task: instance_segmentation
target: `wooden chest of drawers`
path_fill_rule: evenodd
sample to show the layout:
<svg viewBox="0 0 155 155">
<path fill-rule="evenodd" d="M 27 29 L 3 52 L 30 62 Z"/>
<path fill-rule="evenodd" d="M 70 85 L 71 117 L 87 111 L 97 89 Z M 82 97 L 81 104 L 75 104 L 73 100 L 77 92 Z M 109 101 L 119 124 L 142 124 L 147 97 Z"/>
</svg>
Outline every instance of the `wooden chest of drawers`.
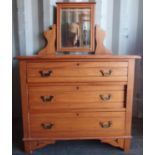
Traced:
<svg viewBox="0 0 155 155">
<path fill-rule="evenodd" d="M 24 132 L 24 139 L 23 137 L 26 152 L 30 152 L 33 150 L 54 142 L 58 140 L 81 139 L 98 139 L 102 142 L 108 143 L 114 146 L 119 147 L 127 151 L 129 150 L 131 137 L 132 106 L 134 79 L 134 75 L 135 59 L 140 57 L 132 56 L 89 56 L 69 56 L 41 57 L 37 56 L 29 57 L 17 57 L 20 61 L 21 94 L 22 98 L 23 124 Z"/>
</svg>

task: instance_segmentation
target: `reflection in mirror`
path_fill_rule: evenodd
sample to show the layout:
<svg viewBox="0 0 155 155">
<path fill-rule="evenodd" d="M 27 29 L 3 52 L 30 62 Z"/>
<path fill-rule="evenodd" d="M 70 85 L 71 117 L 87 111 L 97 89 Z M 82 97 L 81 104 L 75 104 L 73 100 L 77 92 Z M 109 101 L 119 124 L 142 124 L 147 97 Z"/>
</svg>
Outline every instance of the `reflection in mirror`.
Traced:
<svg viewBox="0 0 155 155">
<path fill-rule="evenodd" d="M 61 12 L 61 43 L 62 47 L 82 48 L 89 48 L 90 46 L 90 9 L 70 9 L 66 8 L 68 9 L 62 9 Z"/>
</svg>

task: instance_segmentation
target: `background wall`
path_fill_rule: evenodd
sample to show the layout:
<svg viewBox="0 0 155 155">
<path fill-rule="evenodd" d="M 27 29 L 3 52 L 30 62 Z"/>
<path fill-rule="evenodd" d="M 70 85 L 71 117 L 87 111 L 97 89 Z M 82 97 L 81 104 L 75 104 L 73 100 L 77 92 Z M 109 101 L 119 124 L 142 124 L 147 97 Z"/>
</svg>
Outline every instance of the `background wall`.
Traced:
<svg viewBox="0 0 155 155">
<path fill-rule="evenodd" d="M 42 35 L 42 32 L 47 30 L 55 21 L 56 14 L 55 13 L 56 0 L 13 0 L 13 26 L 12 24 L 13 32 L 12 38 L 13 42 L 13 81 L 13 117 L 21 117 L 20 91 L 18 69 L 18 62 L 14 58 L 15 56 L 24 55 L 33 55 L 39 51 L 45 45 L 45 41 Z M 106 47 L 112 50 L 113 54 L 134 54 L 143 55 L 143 0 L 96 0 L 96 24 L 100 25 L 106 32 L 107 34 L 105 42 Z M 143 103 L 143 88 L 142 83 L 143 79 L 142 74 L 142 60 L 139 60 L 136 65 L 135 89 L 134 104 L 134 117 L 142 117 L 143 113 L 142 111 Z M 83 1 L 79 0 L 77 1 Z"/>
</svg>

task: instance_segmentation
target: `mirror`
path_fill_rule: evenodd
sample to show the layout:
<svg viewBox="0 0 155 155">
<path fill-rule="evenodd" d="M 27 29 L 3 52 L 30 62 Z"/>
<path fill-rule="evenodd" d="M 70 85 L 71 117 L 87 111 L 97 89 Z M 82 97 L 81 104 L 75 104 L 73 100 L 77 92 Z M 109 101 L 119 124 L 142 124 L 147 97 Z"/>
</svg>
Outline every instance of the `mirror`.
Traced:
<svg viewBox="0 0 155 155">
<path fill-rule="evenodd" d="M 61 2 L 57 3 L 57 51 L 68 52 L 72 52 L 76 51 L 81 52 L 93 52 L 94 50 L 94 7 L 95 3 L 91 2 L 83 3 L 66 3 L 68 2 L 60 3 Z"/>
<path fill-rule="evenodd" d="M 62 47 L 69 47 L 76 48 L 80 47 L 85 48 L 90 48 L 90 9 L 62 9 L 61 14 L 61 43 Z"/>
</svg>

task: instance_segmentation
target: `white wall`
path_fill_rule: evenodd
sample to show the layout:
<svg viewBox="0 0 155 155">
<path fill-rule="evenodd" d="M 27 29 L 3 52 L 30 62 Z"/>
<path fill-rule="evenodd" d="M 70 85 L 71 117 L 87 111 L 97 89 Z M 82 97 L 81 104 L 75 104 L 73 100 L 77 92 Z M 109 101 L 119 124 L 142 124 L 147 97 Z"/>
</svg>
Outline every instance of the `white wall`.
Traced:
<svg viewBox="0 0 155 155">
<path fill-rule="evenodd" d="M 96 0 L 96 24 L 100 25 L 106 32 L 107 36 L 105 41 L 105 45 L 110 49 L 111 49 L 114 54 L 137 54 L 142 56 L 143 52 L 143 0 Z M 54 23 L 55 16 L 55 4 L 56 0 L 13 0 L 13 58 L 17 55 L 34 55 L 38 51 L 44 46 L 45 42 L 41 33 L 46 30 Z M 142 61 L 138 61 L 136 69 L 136 77 L 134 105 L 134 115 L 140 117 L 142 116 Z M 13 70 L 16 70 L 17 66 L 16 62 L 17 61 L 13 60 Z M 18 75 L 14 74 L 14 79 L 16 79 Z M 17 85 L 18 85 L 18 81 L 14 81 Z M 17 87 L 13 89 L 18 89 Z M 18 95 L 18 93 L 14 95 Z"/>
</svg>

